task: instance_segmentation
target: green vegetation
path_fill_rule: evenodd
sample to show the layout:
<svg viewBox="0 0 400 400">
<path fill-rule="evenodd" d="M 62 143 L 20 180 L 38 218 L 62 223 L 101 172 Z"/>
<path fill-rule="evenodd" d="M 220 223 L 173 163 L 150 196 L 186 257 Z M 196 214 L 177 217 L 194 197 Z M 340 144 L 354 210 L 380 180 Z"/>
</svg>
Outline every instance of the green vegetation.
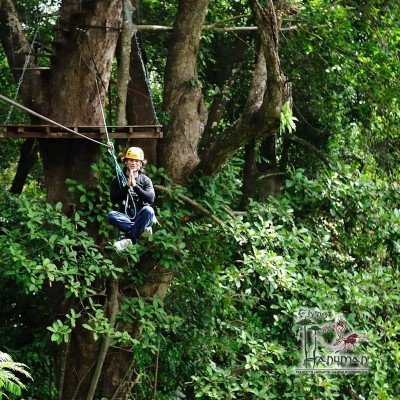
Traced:
<svg viewBox="0 0 400 400">
<path fill-rule="evenodd" d="M 370 399 L 395 398 L 399 390 L 398 365 L 400 354 L 395 338 L 398 333 L 400 223 L 398 184 L 375 180 L 348 167 L 337 165 L 337 171 L 324 169 L 313 179 L 306 177 L 304 170 L 293 170 L 286 181 L 284 193 L 265 204 L 253 202 L 245 215 L 234 219 L 225 213 L 223 206 L 229 206 L 232 201 L 228 183 L 233 178 L 231 169 L 216 181 L 201 179 L 193 182 L 193 190 L 171 187 L 172 195 L 164 199 L 158 214 L 160 225 L 148 242 L 143 242 L 127 255 L 125 267 L 116 267 L 112 259 L 95 246 L 93 240 L 85 231 L 85 222 L 95 210 L 84 197 L 87 209 L 70 220 L 60 212 L 60 207 L 43 206 L 43 202 L 7 196 L 2 198 L 3 233 L 0 237 L 2 282 L 14 281 L 23 293 L 46 297 L 47 287 L 61 283 L 66 287 L 68 296 L 80 299 L 79 307 L 70 311 L 65 320 L 56 319 L 49 325 L 50 339 L 57 343 L 67 341 L 81 313 L 88 314 L 88 322 L 83 326 L 97 337 L 110 333 L 115 345 L 131 343 L 135 346 L 135 362 L 142 381 L 134 387 L 134 398 L 150 396 L 155 378 L 154 360 L 157 356 L 158 377 L 157 396 L 161 399 L 179 398 L 179 393 L 194 393 L 197 398 L 304 398 L 305 393 L 317 398 L 324 392 L 324 398 L 351 398 L 350 393 L 367 393 Z M 362 349 L 371 357 L 370 374 L 347 376 L 296 376 L 293 371 L 300 361 L 300 331 L 293 324 L 299 307 L 312 307 L 344 314 L 355 329 L 365 334 L 369 341 Z M 126 323 L 136 321 L 142 325 L 143 338 L 131 337 L 128 331 L 111 329 L 101 309 L 100 299 L 92 284 L 95 279 L 109 275 L 141 284 L 134 265 L 146 252 L 159 257 L 163 265 L 173 269 L 175 278 L 165 301 L 136 299 L 123 304 L 118 319 Z M 208 207 L 223 221 L 222 225 L 213 224 L 183 204 L 177 193 L 188 195 Z M 152 170 L 154 179 L 164 179 L 163 172 Z M 12 329 L 1 331 L 12 344 Z"/>
<path fill-rule="evenodd" d="M 22 392 L 26 387 L 18 376 L 17 374 L 26 378 L 31 378 L 31 376 L 26 369 L 26 365 L 13 361 L 11 357 L 7 354 L 3 352 L 0 352 L 0 398 L 3 398 L 3 395 L 7 396 L 7 394 L 20 396 Z"/>
<path fill-rule="evenodd" d="M 293 113 L 287 102 L 281 112 L 280 131 L 312 146 L 286 146 L 281 136 L 276 143 L 282 178 L 281 192 L 262 202 L 250 198 L 248 207 L 241 211 L 244 161 L 243 149 L 228 163 L 217 178 L 196 174 L 184 187 L 174 183 L 162 167 L 146 166 L 148 176 L 165 190 L 157 190 L 157 219 L 154 234 L 120 256 L 111 247 L 117 233 L 104 220 L 109 209 L 108 186 L 114 171 L 107 151 L 92 168 L 98 182 L 94 189 L 69 178 L 66 182 L 78 208 L 71 218 L 63 213 L 63 204 L 46 204 L 40 167 L 32 171 L 21 195 L 13 195 L 8 192 L 17 163 L 20 142 L 6 139 L 0 149 L 0 397 L 23 398 L 27 400 L 51 400 L 57 398 L 52 346 L 67 346 L 76 330 L 93 336 L 96 342 L 108 335 L 114 348 L 133 352 L 136 377 L 130 399 L 221 399 L 344 399 L 392 400 L 400 398 L 400 259 L 399 90 L 399 5 L 378 0 L 352 1 L 307 0 L 294 2 L 301 12 L 295 18 L 296 28 L 281 31 L 282 68 L 293 83 Z M 294 373 L 301 360 L 303 327 L 296 324 L 297 311 L 304 306 L 344 316 L 354 331 L 362 333 L 369 339 L 357 347 L 370 358 L 368 374 L 304 375 Z M 239 96 L 251 79 L 245 68 L 229 90 L 222 90 L 219 63 L 233 38 L 225 33 L 205 32 L 200 59 L 200 78 L 190 83 L 205 90 L 207 106 L 212 95 L 222 92 L 228 101 L 220 129 L 234 122 L 243 99 Z M 135 290 L 146 278 L 135 266 L 140 261 L 152 258 L 173 275 L 167 296 L 137 296 Z M 166 32 L 145 35 L 157 103 L 161 104 Z M 207 24 L 249 12 L 246 1 L 214 1 Z M 172 24 L 177 4 L 146 0 L 143 5 L 148 21 Z M 122 302 L 113 325 L 104 310 L 104 279 L 118 280 Z M 65 316 L 55 315 L 49 299 L 56 294 L 71 307 Z M 0 90 L 10 94 L 8 66 L 0 62 Z M 214 219 L 184 199 L 191 199 L 210 213 Z M 256 53 L 251 51 L 243 62 L 245 66 Z M 16 114 L 15 124 L 23 120 Z M 1 109 L 2 119 L 8 110 Z"/>
</svg>

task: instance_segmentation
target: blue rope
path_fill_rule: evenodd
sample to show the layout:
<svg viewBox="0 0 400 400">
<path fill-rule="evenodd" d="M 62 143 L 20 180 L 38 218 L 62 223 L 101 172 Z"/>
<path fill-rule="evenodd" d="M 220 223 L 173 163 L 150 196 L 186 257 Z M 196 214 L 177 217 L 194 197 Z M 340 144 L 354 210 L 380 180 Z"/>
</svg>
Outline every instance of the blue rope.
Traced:
<svg viewBox="0 0 400 400">
<path fill-rule="evenodd" d="M 112 157 L 114 162 L 115 171 L 120 187 L 126 186 L 128 182 L 126 176 L 123 171 L 120 167 L 118 161 L 116 157 L 113 149 L 110 149 L 108 150 Z"/>
<path fill-rule="evenodd" d="M 115 168 L 116 176 L 117 177 L 120 188 L 125 187 L 128 183 L 128 181 L 125 174 L 119 165 L 118 161 L 115 155 L 113 146 L 111 142 L 108 142 L 108 145 L 111 145 L 112 147 L 108 150 L 113 159 Z M 127 212 L 128 202 L 128 197 L 127 197 L 125 205 L 125 214 L 128 218 L 133 219 L 136 217 L 136 213 L 137 213 L 135 201 L 134 202 L 133 196 L 130 189 L 128 191 L 128 195 L 130 198 L 132 202 L 135 211 L 133 217 L 129 216 Z"/>
</svg>

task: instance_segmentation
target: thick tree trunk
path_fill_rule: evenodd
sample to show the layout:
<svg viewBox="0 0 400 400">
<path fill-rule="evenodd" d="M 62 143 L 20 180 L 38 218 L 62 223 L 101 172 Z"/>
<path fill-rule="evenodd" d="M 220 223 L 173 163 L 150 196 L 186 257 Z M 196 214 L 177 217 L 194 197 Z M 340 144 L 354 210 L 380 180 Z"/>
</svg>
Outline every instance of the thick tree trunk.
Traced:
<svg viewBox="0 0 400 400">
<path fill-rule="evenodd" d="M 51 68 L 51 74 L 45 83 L 47 87 L 47 100 L 43 107 L 43 114 L 65 125 L 93 125 L 98 126 L 103 124 L 100 105 L 100 101 L 104 103 L 105 95 L 108 86 L 120 23 L 121 11 L 121 0 L 109 0 L 105 1 L 89 2 L 85 9 L 75 2 L 63 2 L 60 13 L 59 32 L 56 42 L 54 62 Z M 95 185 L 90 166 L 98 158 L 100 146 L 87 140 L 75 139 L 68 140 L 40 140 L 47 193 L 47 200 L 52 204 L 62 200 L 63 204 L 73 201 L 64 180 L 68 177 L 90 185 Z M 74 28 L 77 23 L 89 27 L 85 33 Z M 100 93 L 97 92 L 96 77 L 101 78 Z M 91 30 L 90 26 L 103 26 L 108 28 Z"/>
<path fill-rule="evenodd" d="M 169 123 L 165 130 L 164 137 L 159 146 L 159 154 L 161 163 L 169 174 L 177 181 L 185 182 L 200 161 L 197 152 L 198 142 L 206 123 L 207 116 L 204 104 L 201 86 L 198 79 L 197 58 L 201 32 L 208 5 L 208 0 L 179 0 L 178 13 L 174 25 L 166 68 L 164 95 L 164 106 L 169 115 Z"/>
<path fill-rule="evenodd" d="M 53 63 L 49 74 L 41 77 L 43 83 L 45 100 L 40 111 L 44 115 L 64 125 L 90 125 L 99 126 L 103 125 L 100 103 L 104 101 L 111 73 L 112 63 L 120 27 L 121 11 L 121 0 L 108 0 L 83 3 L 71 1 L 64 1 L 60 11 L 59 30 L 55 42 Z M 43 162 L 47 199 L 49 203 L 63 202 L 65 211 L 73 200 L 65 182 L 65 178 L 71 178 L 90 186 L 96 185 L 90 165 L 97 160 L 100 150 L 100 145 L 84 139 L 60 139 L 56 140 L 39 140 Z M 55 348 L 56 352 L 59 400 L 86 399 L 98 359 L 101 341 L 94 341 L 92 333 L 79 326 L 73 331 L 69 345 L 64 348 Z M 103 387 L 107 388 L 107 395 L 116 391 L 120 377 L 116 370 L 114 374 L 101 376 L 98 390 L 103 392 Z M 58 315 L 62 315 L 70 309 L 71 303 L 65 300 L 61 291 L 52 290 L 54 312 Z M 74 28 L 78 25 L 88 27 L 86 32 Z M 96 78 L 102 82 L 97 90 Z M 103 26 L 103 29 L 90 29 Z"/>
</svg>

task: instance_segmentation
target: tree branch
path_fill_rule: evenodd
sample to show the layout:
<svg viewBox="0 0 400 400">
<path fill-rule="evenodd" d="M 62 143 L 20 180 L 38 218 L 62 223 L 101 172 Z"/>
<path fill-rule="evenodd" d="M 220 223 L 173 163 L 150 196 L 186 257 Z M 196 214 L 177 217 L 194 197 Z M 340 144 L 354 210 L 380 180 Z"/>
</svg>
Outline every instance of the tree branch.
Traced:
<svg viewBox="0 0 400 400">
<path fill-rule="evenodd" d="M 21 68 L 25 65 L 26 56 L 29 52 L 29 45 L 21 24 L 19 18 L 17 11 L 12 0 L 0 0 L 0 40 L 7 58 L 8 63 L 10 67 L 15 80 L 17 82 L 22 72 L 22 70 L 16 68 Z M 37 65 L 30 58 L 27 67 L 32 68 Z"/>
<path fill-rule="evenodd" d="M 209 175 L 216 175 L 225 164 L 236 152 L 240 148 L 245 145 L 260 134 L 253 120 L 262 105 L 266 86 L 267 73 L 264 55 L 262 49 L 258 54 L 256 65 L 253 74 L 252 81 L 242 116 L 218 136 L 214 135 L 205 152 L 203 153 L 198 169 Z"/>
<path fill-rule="evenodd" d="M 310 150 L 318 156 L 324 163 L 329 164 L 329 160 L 326 159 L 323 152 L 316 148 L 314 145 L 307 141 L 297 136 L 290 134 L 283 134 L 282 136 L 287 140 L 291 142 L 299 144 L 304 147 Z"/>
<path fill-rule="evenodd" d="M 18 162 L 17 169 L 12 184 L 10 188 L 10 193 L 21 194 L 28 175 L 39 158 L 39 147 L 37 141 L 34 139 L 26 139 L 22 144 L 20 148 L 20 154 Z"/>
<path fill-rule="evenodd" d="M 217 217 L 199 203 L 180 193 L 179 193 L 175 195 L 185 202 L 201 212 L 212 219 L 215 222 L 220 225 L 224 225 L 224 222 Z M 154 189 L 165 192 L 172 196 L 173 194 L 172 190 L 166 187 L 159 185 L 154 185 Z"/>
<path fill-rule="evenodd" d="M 235 81 L 235 77 L 241 70 L 244 57 L 246 55 L 248 48 L 247 42 L 241 37 L 237 37 L 234 49 L 231 53 L 230 59 L 225 64 L 223 78 L 220 80 L 223 82 L 222 87 L 219 93 L 215 95 L 208 114 L 207 123 L 203 132 L 199 146 L 199 154 L 202 159 L 204 157 L 215 140 L 218 130 L 218 125 L 226 108 L 229 96 L 228 97 L 229 92 Z"/>
</svg>

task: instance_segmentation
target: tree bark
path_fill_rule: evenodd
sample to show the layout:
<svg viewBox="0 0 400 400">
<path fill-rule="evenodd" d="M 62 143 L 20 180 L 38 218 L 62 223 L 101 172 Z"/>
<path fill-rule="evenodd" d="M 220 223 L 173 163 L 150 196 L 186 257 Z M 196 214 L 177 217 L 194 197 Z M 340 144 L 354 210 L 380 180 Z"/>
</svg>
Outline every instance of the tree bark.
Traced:
<svg viewBox="0 0 400 400">
<path fill-rule="evenodd" d="M 205 126 L 207 117 L 200 83 L 198 77 L 197 58 L 201 32 L 208 5 L 208 0 L 179 0 L 178 10 L 171 39 L 165 74 L 164 103 L 165 110 L 169 113 L 169 124 L 164 130 L 164 139 L 160 141 L 159 150 L 160 161 L 172 178 L 181 183 L 185 182 L 199 163 L 199 158 L 197 152 L 197 145 Z"/>
<path fill-rule="evenodd" d="M 117 125 L 122 126 L 126 125 L 126 106 L 128 86 L 130 79 L 129 71 L 130 61 L 130 57 L 132 37 L 134 33 L 134 26 L 132 20 L 132 14 L 134 9 L 130 0 L 123 0 L 123 21 L 120 42 L 120 50 L 118 74 L 117 87 L 117 118 L 116 116 Z"/>
</svg>

